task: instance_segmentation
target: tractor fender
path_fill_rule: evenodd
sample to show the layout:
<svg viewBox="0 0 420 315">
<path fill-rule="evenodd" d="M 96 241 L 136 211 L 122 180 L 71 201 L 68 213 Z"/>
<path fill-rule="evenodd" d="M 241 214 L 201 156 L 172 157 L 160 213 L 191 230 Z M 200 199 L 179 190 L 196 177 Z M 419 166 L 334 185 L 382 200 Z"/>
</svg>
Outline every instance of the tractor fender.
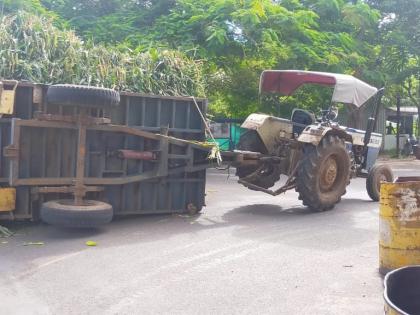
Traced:
<svg viewBox="0 0 420 315">
<path fill-rule="evenodd" d="M 290 120 L 280 118 L 268 115 L 255 113 L 248 116 L 247 118 L 241 126 L 241 128 L 258 131 L 257 132 L 267 150 L 268 154 L 274 152 L 277 145 L 281 138 L 292 139 L 293 135 L 293 126 Z"/>
<path fill-rule="evenodd" d="M 329 127 L 315 125 L 307 126 L 298 138 L 298 142 L 305 143 L 310 143 L 316 146 L 320 143 L 323 138 L 330 135 L 337 136 L 343 139 L 347 142 L 353 143 L 352 136 L 347 133 L 343 130 L 339 128 Z"/>
</svg>

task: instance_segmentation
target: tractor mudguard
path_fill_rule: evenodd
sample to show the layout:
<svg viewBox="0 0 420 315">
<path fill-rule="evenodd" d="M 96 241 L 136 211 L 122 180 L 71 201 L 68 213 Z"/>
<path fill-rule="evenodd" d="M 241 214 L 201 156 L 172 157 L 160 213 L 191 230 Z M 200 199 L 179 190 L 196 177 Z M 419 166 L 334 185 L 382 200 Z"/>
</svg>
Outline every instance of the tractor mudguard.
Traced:
<svg viewBox="0 0 420 315">
<path fill-rule="evenodd" d="M 292 139 L 293 135 L 293 126 L 290 120 L 280 118 L 263 114 L 250 114 L 241 126 L 242 128 L 252 130 L 256 130 L 266 148 L 268 153 L 272 153 L 281 139 Z"/>
<path fill-rule="evenodd" d="M 382 135 L 378 133 L 373 133 L 372 131 L 371 135 L 370 140 L 367 146 L 367 157 L 365 168 L 368 172 L 374 165 L 378 157 L 380 150 L 382 146 Z M 353 140 L 352 142 L 354 146 L 364 147 L 364 140 L 366 131 L 356 129 L 347 127 L 346 132 L 351 136 Z"/>
<path fill-rule="evenodd" d="M 305 143 L 310 143 L 316 146 L 320 143 L 323 138 L 328 135 L 333 135 L 343 139 L 347 142 L 353 142 L 352 137 L 344 130 L 340 128 L 336 128 L 317 125 L 311 125 L 306 127 L 298 138 L 298 142 Z"/>
</svg>

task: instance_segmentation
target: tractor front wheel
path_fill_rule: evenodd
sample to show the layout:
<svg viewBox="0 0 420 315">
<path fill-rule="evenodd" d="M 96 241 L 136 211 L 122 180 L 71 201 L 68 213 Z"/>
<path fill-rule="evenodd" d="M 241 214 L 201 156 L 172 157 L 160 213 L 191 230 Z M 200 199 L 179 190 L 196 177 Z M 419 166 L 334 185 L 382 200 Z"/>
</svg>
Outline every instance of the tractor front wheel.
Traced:
<svg viewBox="0 0 420 315">
<path fill-rule="evenodd" d="M 390 167 L 386 165 L 374 165 L 370 170 L 367 177 L 366 182 L 366 186 L 367 192 L 370 198 L 374 201 L 379 201 L 380 197 L 380 188 L 381 182 L 392 182 L 394 177 L 392 171 Z"/>
<path fill-rule="evenodd" d="M 305 144 L 303 148 L 303 158 L 299 167 L 297 177 L 297 185 L 296 190 L 299 194 L 299 199 L 302 199 L 304 205 L 309 207 L 312 211 L 323 211 L 331 209 L 340 201 L 342 196 L 346 193 L 346 186 L 350 183 L 351 163 L 349 153 L 347 152 L 344 140 L 336 136 L 325 136 L 317 147 L 310 144 Z"/>
</svg>

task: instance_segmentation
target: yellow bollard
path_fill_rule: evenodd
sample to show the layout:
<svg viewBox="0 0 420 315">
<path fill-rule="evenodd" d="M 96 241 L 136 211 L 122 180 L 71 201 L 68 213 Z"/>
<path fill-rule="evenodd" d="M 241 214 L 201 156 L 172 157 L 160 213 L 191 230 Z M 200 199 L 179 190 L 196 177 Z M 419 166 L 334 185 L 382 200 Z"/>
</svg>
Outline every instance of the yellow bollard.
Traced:
<svg viewBox="0 0 420 315">
<path fill-rule="evenodd" d="M 420 265 L 420 178 L 407 178 L 407 182 L 403 177 L 392 183 L 381 183 L 380 211 L 380 216 L 379 229 L 380 233 L 379 240 L 379 251 L 380 265 L 379 270 L 381 274 L 385 274 L 391 270 L 409 265 Z"/>
</svg>

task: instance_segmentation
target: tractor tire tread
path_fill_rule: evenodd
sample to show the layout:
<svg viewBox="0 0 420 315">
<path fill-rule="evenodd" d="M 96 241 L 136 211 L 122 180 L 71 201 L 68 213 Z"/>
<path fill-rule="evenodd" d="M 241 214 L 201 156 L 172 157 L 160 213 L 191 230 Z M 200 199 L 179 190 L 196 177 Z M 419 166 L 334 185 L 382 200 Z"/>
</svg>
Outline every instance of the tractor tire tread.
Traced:
<svg viewBox="0 0 420 315">
<path fill-rule="evenodd" d="M 350 181 L 350 158 L 346 150 L 345 144 L 344 140 L 336 136 L 329 135 L 325 137 L 317 147 L 311 144 L 305 144 L 303 148 L 303 157 L 297 176 L 297 183 L 296 190 L 299 194 L 299 199 L 302 200 L 302 203 L 313 211 L 319 212 L 332 209 L 337 203 L 341 201 L 341 197 L 346 193 L 346 187 Z M 324 156 L 333 153 L 334 153 L 340 156 L 342 167 L 341 174 L 344 178 L 340 180 L 334 194 L 329 198 L 323 198 L 322 194 L 319 190 L 318 185 L 318 172 Z"/>
<path fill-rule="evenodd" d="M 379 164 L 375 164 L 370 170 L 366 179 L 366 189 L 369 196 L 373 201 L 379 201 L 380 197 L 380 190 L 378 190 L 377 185 L 377 180 L 379 180 L 378 175 L 379 177 L 382 173 L 386 178 L 387 182 L 392 182 L 394 178 L 393 172 L 392 172 L 391 168 L 387 165 Z"/>
</svg>

